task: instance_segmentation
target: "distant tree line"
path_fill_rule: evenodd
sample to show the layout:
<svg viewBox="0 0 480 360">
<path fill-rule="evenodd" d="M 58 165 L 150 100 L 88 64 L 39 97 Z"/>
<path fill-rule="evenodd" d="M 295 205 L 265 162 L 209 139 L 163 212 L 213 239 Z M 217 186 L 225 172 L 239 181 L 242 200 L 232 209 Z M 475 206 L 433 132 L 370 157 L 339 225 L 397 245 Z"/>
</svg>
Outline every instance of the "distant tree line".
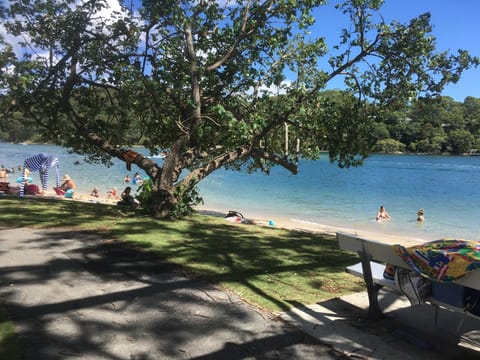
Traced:
<svg viewBox="0 0 480 360">
<path fill-rule="evenodd" d="M 375 144 L 372 151 L 390 153 L 399 152 L 437 154 L 452 154 L 457 155 L 476 152 L 480 149 L 480 98 L 466 97 L 463 103 L 454 101 L 451 97 L 445 97 L 416 99 L 406 108 L 402 111 L 394 111 L 374 119 L 372 134 Z"/>
<path fill-rule="evenodd" d="M 466 97 L 462 103 L 456 101 L 450 97 L 445 96 L 434 98 L 422 98 L 412 101 L 408 107 L 384 112 L 376 113 L 371 122 L 371 151 L 375 153 L 413 153 L 436 154 L 461 154 L 480 153 L 480 98 Z M 0 140 L 13 143 L 30 142 L 42 143 L 51 141 L 43 137 L 36 123 L 27 119 L 23 114 L 17 114 L 6 123 L 0 125 Z M 341 101 L 340 91 L 325 91 L 326 97 L 336 102 Z M 142 128 L 140 122 L 138 128 Z"/>
</svg>

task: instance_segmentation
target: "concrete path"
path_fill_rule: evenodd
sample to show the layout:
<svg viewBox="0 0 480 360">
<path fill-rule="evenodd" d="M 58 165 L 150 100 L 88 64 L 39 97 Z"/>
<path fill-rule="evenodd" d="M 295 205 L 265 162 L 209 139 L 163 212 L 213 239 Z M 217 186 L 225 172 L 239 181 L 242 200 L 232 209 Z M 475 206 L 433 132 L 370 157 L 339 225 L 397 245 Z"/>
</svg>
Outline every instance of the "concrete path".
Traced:
<svg viewBox="0 0 480 360">
<path fill-rule="evenodd" d="M 428 304 L 424 304 L 411 307 L 407 298 L 387 290 L 381 289 L 379 297 L 380 305 L 386 315 L 385 319 L 359 326 L 359 320 L 364 319 L 368 308 L 368 296 L 366 292 L 352 294 L 320 303 L 306 306 L 301 305 L 282 315 L 283 319 L 294 324 L 324 343 L 329 344 L 345 354 L 366 359 L 385 360 L 397 359 L 402 360 L 457 360 L 480 359 L 480 319 L 470 317 L 466 318 L 463 314 L 440 309 L 438 313 L 437 324 L 435 324 L 435 308 Z"/>
<path fill-rule="evenodd" d="M 275 315 L 258 309 L 246 303 L 233 294 L 184 275 L 180 270 L 129 248 L 117 242 L 96 235 L 59 229 L 51 230 L 38 230 L 16 228 L 0 230 L 0 299 L 5 302 L 18 328 L 26 360 L 57 359 L 276 359 L 422 359 L 480 359 L 480 352 L 470 349 L 467 343 L 458 341 L 460 333 L 478 340 L 479 320 L 467 318 L 458 332 L 459 315 L 446 312 L 440 312 L 439 327 L 435 327 L 432 306 L 408 307 L 406 300 L 387 292 L 383 293 L 381 304 L 394 317 L 360 328 L 351 325 L 364 315 L 368 302 L 364 292 L 308 306 L 299 306 L 287 313 Z"/>
</svg>

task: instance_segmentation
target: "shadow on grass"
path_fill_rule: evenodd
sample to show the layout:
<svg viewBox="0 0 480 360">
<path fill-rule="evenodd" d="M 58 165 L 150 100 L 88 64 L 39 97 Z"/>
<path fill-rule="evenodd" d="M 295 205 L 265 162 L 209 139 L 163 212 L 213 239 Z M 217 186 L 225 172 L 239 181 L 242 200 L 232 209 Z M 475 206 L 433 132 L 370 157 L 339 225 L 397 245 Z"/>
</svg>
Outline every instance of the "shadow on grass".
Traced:
<svg viewBox="0 0 480 360">
<path fill-rule="evenodd" d="M 91 203 L 87 203 L 51 198 L 45 198 L 37 196 L 20 198 L 15 196 L 2 196 L 0 199 L 0 208 L 2 211 L 0 218 L 1 223 L 5 225 L 24 227 L 39 227 L 37 226 L 48 227 L 60 226 L 71 227 L 84 226 L 90 223 L 96 223 L 103 218 L 107 221 L 111 221 L 121 213 L 120 207 Z"/>
<path fill-rule="evenodd" d="M 256 226 L 242 225 L 235 225 L 205 216 L 196 216 L 180 225 L 167 222 L 154 222 L 150 219 L 139 219 L 132 223 L 120 223 L 113 232 L 114 237 L 126 240 L 144 250 L 154 252 L 162 259 L 180 264 L 193 273 L 201 275 L 210 281 L 233 288 L 239 293 L 244 294 L 252 301 L 264 307 L 285 310 L 291 306 L 284 299 L 291 299 L 292 294 L 296 300 L 309 303 L 359 289 L 364 285 L 344 272 L 346 266 L 358 261 L 356 255 L 345 253 L 339 249 L 335 238 L 331 236 L 297 231 L 288 231 L 277 229 L 260 229 Z"/>
<path fill-rule="evenodd" d="M 334 237 L 326 235 L 227 223 L 223 219 L 211 216 L 197 215 L 183 221 L 160 221 L 144 215 L 137 211 L 96 204 L 36 198 L 32 199 L 1 199 L 0 208 L 9 207 L 11 214 L 0 218 L 3 223 L 15 223 L 21 226 L 55 226 L 90 229 L 106 237 L 126 241 L 136 248 L 153 253 L 160 259 L 180 265 L 192 275 L 199 275 L 211 282 L 229 287 L 250 301 L 270 309 L 285 310 L 291 306 L 286 300 L 294 300 L 307 304 L 360 289 L 364 285 L 344 272 L 344 267 L 357 261 L 357 256 L 340 251 Z"/>
</svg>

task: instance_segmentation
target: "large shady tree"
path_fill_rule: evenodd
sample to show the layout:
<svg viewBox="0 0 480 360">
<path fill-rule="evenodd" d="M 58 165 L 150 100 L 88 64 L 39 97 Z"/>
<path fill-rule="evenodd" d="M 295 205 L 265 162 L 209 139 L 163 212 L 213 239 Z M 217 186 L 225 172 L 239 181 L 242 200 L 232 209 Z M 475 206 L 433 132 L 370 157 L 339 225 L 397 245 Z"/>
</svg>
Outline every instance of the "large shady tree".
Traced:
<svg viewBox="0 0 480 360">
<path fill-rule="evenodd" d="M 121 11 L 104 16 L 107 3 L 103 0 L 11 0 L 3 12 L 5 31 L 23 46 L 23 54 L 15 53 L 5 40 L 0 44 L 2 73 L 2 123 L 14 113 L 40 128 L 44 136 L 58 144 L 83 154 L 90 160 L 108 163 L 113 157 L 125 161 L 128 168 L 134 163 L 152 178 L 152 214 L 157 217 L 169 217 L 179 202 L 185 201 L 197 183 L 221 167 L 239 170 L 268 172 L 272 166 L 279 165 L 294 173 L 298 171 L 298 156 L 308 159 L 317 159 L 322 149 L 328 150 L 330 158 L 341 166 L 359 165 L 369 150 L 370 122 L 377 112 L 400 107 L 416 96 L 433 96 L 440 93 L 447 83 L 456 82 L 463 71 L 479 61 L 463 50 L 450 54 L 436 50 L 428 12 L 406 23 L 385 23 L 379 12 L 382 0 L 351 0 L 336 5 L 348 23 L 335 40 L 310 31 L 315 20 L 322 23 L 324 4 L 322 0 L 144 0 L 139 4 L 126 0 Z M 141 144 L 155 154 L 165 149 L 168 155 L 161 164 L 133 150 L 133 144 Z M 333 78 L 344 78 L 345 88 L 340 92 L 324 92 Z"/>
</svg>

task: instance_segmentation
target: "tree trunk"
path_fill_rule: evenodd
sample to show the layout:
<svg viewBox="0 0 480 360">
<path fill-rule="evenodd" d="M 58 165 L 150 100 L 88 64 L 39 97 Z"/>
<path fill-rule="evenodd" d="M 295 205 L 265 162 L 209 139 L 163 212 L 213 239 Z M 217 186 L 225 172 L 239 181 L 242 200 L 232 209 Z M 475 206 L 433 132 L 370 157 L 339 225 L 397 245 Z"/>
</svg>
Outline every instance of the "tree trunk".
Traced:
<svg viewBox="0 0 480 360">
<path fill-rule="evenodd" d="M 156 190 L 157 184 L 155 184 L 154 189 L 152 193 L 152 201 L 153 205 L 152 214 L 153 217 L 159 219 L 164 219 L 171 218 L 173 209 L 175 205 L 176 201 L 175 197 L 173 195 L 173 189 L 169 191 L 164 189 L 160 189 Z"/>
</svg>

